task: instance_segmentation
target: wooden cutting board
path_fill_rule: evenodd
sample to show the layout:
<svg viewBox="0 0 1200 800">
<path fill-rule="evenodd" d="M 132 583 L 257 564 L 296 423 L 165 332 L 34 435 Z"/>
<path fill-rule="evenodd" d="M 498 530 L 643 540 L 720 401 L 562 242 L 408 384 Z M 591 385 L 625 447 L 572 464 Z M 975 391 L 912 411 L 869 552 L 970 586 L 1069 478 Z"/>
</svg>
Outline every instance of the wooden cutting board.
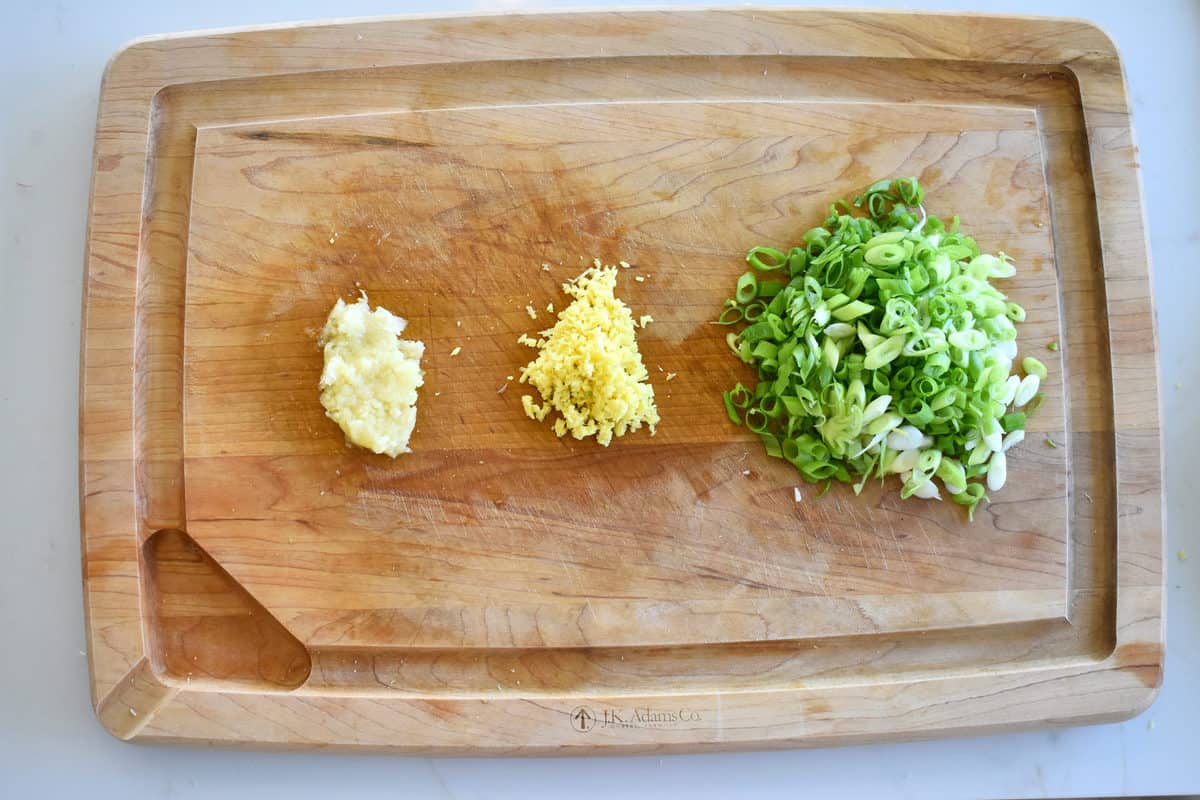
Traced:
<svg viewBox="0 0 1200 800">
<path fill-rule="evenodd" d="M 141 40 L 109 64 L 100 105 L 86 266 L 81 411 L 82 536 L 93 699 L 102 723 L 121 739 L 477 753 L 665 751 L 855 742 L 1119 719 L 1144 709 L 1160 686 L 1163 655 L 1162 499 L 1155 338 L 1137 164 L 1119 58 L 1110 40 L 1085 22 L 1002 17 L 734 9 L 395 19 Z M 1048 361 L 1047 401 L 1009 465 L 1010 483 L 969 524 L 960 506 L 898 499 L 895 485 L 794 500 L 795 472 L 727 421 L 718 392 L 750 374 L 727 350 L 714 318 L 755 243 L 792 244 L 833 202 L 891 175 L 919 175 L 932 213 L 959 216 L 984 249 L 1011 253 L 1020 271 L 1006 288 L 1029 312 L 1019 344 Z M 629 261 L 618 291 L 635 312 L 657 320 L 638 335 L 664 422 L 604 447 L 555 436 L 523 416 L 514 375 L 531 354 L 515 340 L 550 323 L 524 311 L 566 302 L 559 285 L 596 258 Z M 406 317 L 428 350 L 413 453 L 394 460 L 350 447 L 319 405 L 316 333 L 334 300 L 359 292 Z"/>
</svg>

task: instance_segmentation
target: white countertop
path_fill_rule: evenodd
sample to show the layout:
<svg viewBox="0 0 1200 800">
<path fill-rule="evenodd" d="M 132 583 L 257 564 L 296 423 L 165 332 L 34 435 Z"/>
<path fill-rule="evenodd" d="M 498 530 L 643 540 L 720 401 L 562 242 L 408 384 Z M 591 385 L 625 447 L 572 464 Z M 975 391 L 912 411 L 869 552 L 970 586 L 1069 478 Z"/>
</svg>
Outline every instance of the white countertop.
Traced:
<svg viewBox="0 0 1200 800">
<path fill-rule="evenodd" d="M 1149 712 L 1124 724 L 958 740 L 820 750 L 694 756 L 493 760 L 221 751 L 128 745 L 110 738 L 94 718 L 88 698 L 81 595 L 77 479 L 77 414 L 79 315 L 87 197 L 99 81 L 105 61 L 126 40 L 146 34 L 313 19 L 442 10 L 526 8 L 522 0 L 485 0 L 442 8 L 430 0 L 250 1 L 216 0 L 179 4 L 154 0 L 63 2 L 8 5 L 3 12 L 0 85 L 0 463 L 3 548 L 0 577 L 0 797 L 138 797 L 235 798 L 375 796 L 560 798 L 682 796 L 695 799 L 751 796 L 922 797 L 1043 797 L 1200 792 L 1195 726 L 1200 719 L 1200 536 L 1200 493 L 1191 488 L 1191 461 L 1200 450 L 1200 414 L 1190 394 L 1200 392 L 1200 342 L 1195 304 L 1200 288 L 1200 2 L 1188 0 L 1149 4 L 1115 0 L 1017 0 L 974 3 L 928 0 L 937 7 L 1087 17 L 1112 34 L 1124 57 L 1141 155 L 1158 306 L 1168 505 L 1168 640 L 1165 688 Z"/>
</svg>

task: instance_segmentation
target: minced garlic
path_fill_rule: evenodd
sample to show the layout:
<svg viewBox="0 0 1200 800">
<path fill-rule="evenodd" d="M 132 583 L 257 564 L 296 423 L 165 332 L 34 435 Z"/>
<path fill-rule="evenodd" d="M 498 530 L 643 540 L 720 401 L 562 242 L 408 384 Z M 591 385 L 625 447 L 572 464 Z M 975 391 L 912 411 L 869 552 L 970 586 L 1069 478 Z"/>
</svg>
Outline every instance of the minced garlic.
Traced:
<svg viewBox="0 0 1200 800">
<path fill-rule="evenodd" d="M 629 308 L 614 295 L 618 269 L 596 266 L 562 287 L 574 299 L 560 314 L 552 329 L 542 331 L 537 342 L 522 334 L 521 341 L 539 348 L 538 357 L 521 371 L 521 381 L 537 389 L 543 401 L 540 405 L 529 394 L 522 398 L 522 407 L 528 416 L 541 422 L 554 409 L 562 416 L 554 424 L 555 433 L 560 437 L 569 432 L 577 440 L 594 434 L 601 445 L 607 446 L 613 438 L 647 424 L 652 435 L 659 420 L 651 384 L 636 343 L 635 322 Z"/>
<path fill-rule="evenodd" d="M 329 315 L 320 338 L 324 351 L 324 367 L 320 380 L 320 400 L 328 416 L 338 424 L 352 443 L 392 457 L 409 451 L 408 443 L 416 421 L 417 389 L 424 384 L 419 362 L 424 352 L 423 342 L 399 339 L 407 323 L 380 306 L 372 312 L 365 293 L 355 304 L 347 304 L 340 297 Z"/>
</svg>

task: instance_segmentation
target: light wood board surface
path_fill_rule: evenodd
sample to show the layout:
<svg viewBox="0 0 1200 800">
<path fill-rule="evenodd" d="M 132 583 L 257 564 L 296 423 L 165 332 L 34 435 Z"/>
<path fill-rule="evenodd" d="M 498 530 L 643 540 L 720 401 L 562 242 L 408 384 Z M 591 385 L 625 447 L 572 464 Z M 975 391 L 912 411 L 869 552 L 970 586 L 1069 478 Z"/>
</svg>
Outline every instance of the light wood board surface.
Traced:
<svg viewBox="0 0 1200 800">
<path fill-rule="evenodd" d="M 478 753 L 604 752 L 781 746 L 924 736 L 1122 718 L 1148 705 L 1162 679 L 1162 505 L 1154 331 L 1137 167 L 1118 55 L 1104 34 L 1081 22 L 998 17 L 737 9 L 396 19 L 145 40 L 121 52 L 109 66 L 101 99 L 88 243 L 81 410 L 84 576 L 94 700 L 103 723 L 122 739 Z M 932 213 L 959 216 L 984 249 L 1012 254 L 1020 271 L 1004 288 L 1029 311 L 1018 344 L 1050 365 L 1046 402 L 1010 463 L 1008 484 L 970 525 L 959 506 L 899 499 L 894 485 L 794 502 L 795 472 L 726 420 L 718 392 L 750 374 L 727 350 L 714 318 L 755 243 L 789 244 L 822 218 L 830 202 L 887 175 L 919 175 Z M 638 335 L 664 422 L 609 446 L 558 438 L 520 412 L 521 386 L 498 391 L 531 355 L 515 338 L 551 324 L 524 311 L 567 302 L 559 286 L 596 258 L 627 261 L 618 293 L 655 322 Z M 314 339 L 333 301 L 361 291 L 405 318 L 428 349 L 413 453 L 394 460 L 349 447 L 316 398 L 322 357 Z"/>
</svg>

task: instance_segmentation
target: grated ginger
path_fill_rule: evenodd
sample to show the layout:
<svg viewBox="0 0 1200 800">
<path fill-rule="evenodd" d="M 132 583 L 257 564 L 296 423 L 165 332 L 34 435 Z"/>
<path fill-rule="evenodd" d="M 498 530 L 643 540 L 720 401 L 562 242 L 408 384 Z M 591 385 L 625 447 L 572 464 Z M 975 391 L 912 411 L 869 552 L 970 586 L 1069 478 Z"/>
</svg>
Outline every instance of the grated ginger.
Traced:
<svg viewBox="0 0 1200 800">
<path fill-rule="evenodd" d="M 522 397 L 522 407 L 529 417 L 542 422 L 554 410 L 560 415 L 552 427 L 559 437 L 569 433 L 578 440 L 595 434 L 598 443 L 606 447 L 613 438 L 647 425 L 652 435 L 659 420 L 651 384 L 636 343 L 635 324 L 630 308 L 614 296 L 618 269 L 597 265 L 562 287 L 574 300 L 560 312 L 556 324 L 532 344 L 540 350 L 536 358 L 522 370 L 520 381 L 531 385 L 541 394 L 541 405 L 529 394 Z M 522 334 L 524 344 L 534 342 Z"/>
</svg>

